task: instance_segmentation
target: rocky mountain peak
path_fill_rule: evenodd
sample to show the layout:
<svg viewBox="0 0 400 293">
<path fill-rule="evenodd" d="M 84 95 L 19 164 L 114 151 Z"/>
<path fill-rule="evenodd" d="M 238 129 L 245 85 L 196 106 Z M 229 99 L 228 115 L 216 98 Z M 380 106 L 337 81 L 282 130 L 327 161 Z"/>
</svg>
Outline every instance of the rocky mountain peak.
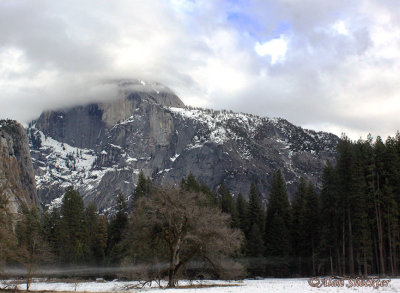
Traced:
<svg viewBox="0 0 400 293">
<path fill-rule="evenodd" d="M 142 80 L 128 79 L 120 80 L 117 82 L 120 92 L 129 99 L 138 99 L 136 98 L 144 99 L 156 104 L 168 107 L 184 107 L 185 105 L 175 93 L 169 88 L 160 83 L 156 82 L 151 82 Z"/>
<path fill-rule="evenodd" d="M 146 109 L 150 111 L 156 107 L 185 107 L 184 103 L 168 88 L 159 83 L 147 82 L 140 80 L 119 80 L 111 82 L 117 84 L 118 90 L 118 97 L 113 99 L 108 102 L 94 103 L 53 111 L 47 111 L 41 114 L 39 118 L 31 123 L 36 125 L 37 129 L 42 129 L 44 133 L 57 140 L 65 142 L 73 146 L 84 148 L 93 147 L 99 143 L 108 130 L 120 122 L 128 119 L 140 109 Z"/>
<path fill-rule="evenodd" d="M 129 198 L 134 190 L 140 171 L 151 177 L 155 184 L 168 185 L 177 184 L 191 172 L 200 182 L 208 185 L 212 190 L 216 190 L 223 181 L 236 196 L 239 192 L 246 195 L 252 182 L 256 184 L 264 203 L 268 200 L 271 176 L 274 171 L 280 169 L 284 174 L 289 193 L 293 194 L 296 189 L 299 178 L 304 177 L 320 185 L 322 169 L 327 160 L 334 160 L 338 137 L 332 134 L 303 129 L 294 125 L 283 119 L 270 119 L 249 114 L 185 107 L 181 100 L 167 88 L 163 90 L 160 85 L 138 81 L 119 81 L 120 93 L 118 99 L 105 103 L 93 104 L 44 113 L 37 120 L 32 122 L 28 131 L 31 142 L 31 151 L 34 163 L 40 198 L 44 204 L 54 205 L 60 202 L 66 187 L 73 185 L 81 192 L 85 202 L 94 201 L 99 208 L 106 211 L 112 207 L 118 194 L 122 193 Z"/>
<path fill-rule="evenodd" d="M 102 110 L 102 121 L 106 123 L 108 127 L 114 125 L 119 121 L 127 120 L 142 104 L 157 105 L 165 107 L 185 107 L 184 103 L 169 88 L 159 83 L 152 82 L 148 82 L 141 80 L 122 80 L 118 82 L 119 94 L 120 98 L 112 102 L 106 103 L 99 103 L 98 108 Z"/>
</svg>

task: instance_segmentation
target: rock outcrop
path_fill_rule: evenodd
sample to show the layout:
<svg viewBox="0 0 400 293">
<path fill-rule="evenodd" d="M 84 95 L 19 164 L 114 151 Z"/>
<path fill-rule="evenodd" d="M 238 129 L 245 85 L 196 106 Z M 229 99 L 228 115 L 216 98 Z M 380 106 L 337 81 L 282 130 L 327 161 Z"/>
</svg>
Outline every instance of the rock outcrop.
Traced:
<svg viewBox="0 0 400 293">
<path fill-rule="evenodd" d="M 319 186 L 322 169 L 327 160 L 333 160 L 338 137 L 332 134 L 303 129 L 294 125 L 283 119 L 270 119 L 248 114 L 189 108 L 184 106 L 180 99 L 169 90 L 165 88 L 150 89 L 144 85 L 142 90 L 136 84 L 134 89 L 122 87 L 119 98 L 106 103 L 98 103 L 43 113 L 37 120 L 32 122 L 29 131 L 32 154 L 40 198 L 44 204 L 58 205 L 65 188 L 71 184 L 78 188 L 86 202 L 93 201 L 104 211 L 111 208 L 118 193 L 123 193 L 127 198 L 131 196 L 141 170 L 157 184 L 177 184 L 191 172 L 201 182 L 215 190 L 223 180 L 234 194 L 240 193 L 247 195 L 251 182 L 256 184 L 263 200 L 267 202 L 272 172 L 280 168 L 283 172 L 288 186 L 289 193 L 293 194 L 299 178 L 303 175 Z"/>
<path fill-rule="evenodd" d="M 32 164 L 28 140 L 25 129 L 18 122 L 11 120 L 0 120 L 0 190 L 8 199 L 11 211 L 16 214 L 22 203 L 29 204 L 38 204 L 34 171 Z"/>
</svg>

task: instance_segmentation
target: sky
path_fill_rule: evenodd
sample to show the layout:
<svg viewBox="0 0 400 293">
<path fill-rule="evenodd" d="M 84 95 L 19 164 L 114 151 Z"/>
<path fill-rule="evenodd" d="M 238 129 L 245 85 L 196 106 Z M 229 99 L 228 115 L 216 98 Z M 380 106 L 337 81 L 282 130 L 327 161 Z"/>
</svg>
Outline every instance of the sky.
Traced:
<svg viewBox="0 0 400 293">
<path fill-rule="evenodd" d="M 380 135 L 384 138 L 395 135 L 400 128 L 400 11 L 396 0 L 275 0 L 211 0 L 207 1 L 187 0 L 75 0 L 65 1 L 43 0 L 0 0 L 0 117 L 15 119 L 23 123 L 39 117 L 41 111 L 91 102 L 112 99 L 116 94 L 116 88 L 108 81 L 129 78 L 160 82 L 172 89 L 186 105 L 245 112 L 270 117 L 280 117 L 305 128 L 332 132 L 338 135 L 345 133 L 352 139 L 366 138 L 367 134 Z"/>
</svg>

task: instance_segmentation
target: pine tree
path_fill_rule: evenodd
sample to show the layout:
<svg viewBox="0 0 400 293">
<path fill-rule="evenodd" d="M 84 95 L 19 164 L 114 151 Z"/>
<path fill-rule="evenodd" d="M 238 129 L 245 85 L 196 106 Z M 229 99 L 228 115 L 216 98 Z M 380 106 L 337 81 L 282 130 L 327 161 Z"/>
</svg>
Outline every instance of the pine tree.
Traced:
<svg viewBox="0 0 400 293">
<path fill-rule="evenodd" d="M 259 230 L 263 232 L 264 226 L 264 214 L 263 210 L 261 206 L 261 202 L 259 197 L 258 192 L 254 183 L 252 183 L 250 187 L 249 195 L 248 212 L 248 216 L 247 223 L 248 225 L 246 229 L 245 234 L 248 236 L 253 225 L 255 224 L 259 226 Z"/>
<path fill-rule="evenodd" d="M 187 190 L 192 191 L 199 192 L 200 190 L 200 186 L 193 174 L 190 172 L 186 180 L 186 184 Z"/>
<path fill-rule="evenodd" d="M 185 178 L 182 178 L 180 184 L 180 188 L 184 190 L 187 190 L 187 184 Z"/>
<path fill-rule="evenodd" d="M 323 273 L 332 275 L 337 274 L 341 274 L 341 258 L 339 257 L 340 253 L 339 249 L 340 247 L 341 218 L 339 212 L 339 203 L 338 182 L 336 171 L 329 161 L 323 170 L 322 179 L 321 202 L 321 239 L 319 247 L 319 258 L 323 267 Z"/>
<path fill-rule="evenodd" d="M 352 173 L 354 164 L 354 154 L 351 141 L 347 137 L 343 136 L 339 142 L 337 147 L 338 155 L 337 166 L 339 189 L 339 193 L 341 196 L 340 201 L 341 205 L 339 208 L 342 213 L 342 233 L 341 237 L 342 241 L 342 256 L 343 260 L 342 266 L 343 274 L 348 273 L 353 276 L 355 271 L 354 266 L 355 263 L 354 254 L 353 223 L 352 211 L 352 192 L 354 188 L 354 177 Z"/>
<path fill-rule="evenodd" d="M 152 190 L 152 182 L 150 178 L 146 178 L 146 177 L 143 172 L 144 171 L 140 171 L 138 180 L 134 193 L 134 202 L 138 200 L 139 198 L 144 197 L 148 197 L 150 194 Z"/>
<path fill-rule="evenodd" d="M 379 136 L 373 141 L 370 135 L 366 141 L 351 142 L 348 138 L 344 137 L 340 140 L 337 149 L 338 154 L 336 167 L 325 169 L 323 179 L 321 218 L 321 239 L 319 247 L 319 255 L 323 270 L 334 272 L 341 274 L 379 274 L 383 275 L 387 272 L 397 274 L 399 262 L 399 218 L 398 205 L 400 198 L 398 194 L 399 184 L 400 161 L 399 156 L 400 152 L 399 133 L 395 138 L 388 138 L 385 144 Z"/>
<path fill-rule="evenodd" d="M 121 246 L 117 246 L 121 241 L 128 224 L 127 205 L 124 196 L 121 194 L 119 194 L 117 199 L 116 210 L 116 214 L 111 218 L 108 231 L 107 251 L 109 256 L 109 262 L 114 264 L 119 263 L 122 258 Z"/>
<path fill-rule="evenodd" d="M 248 270 L 251 275 L 259 275 L 263 274 L 264 270 L 264 264 L 260 258 L 263 254 L 264 248 L 263 233 L 263 228 L 264 214 L 262 209 L 260 200 L 255 184 L 251 184 L 249 194 L 249 201 L 248 205 L 243 201 L 239 208 L 241 209 L 241 218 L 242 216 L 241 225 L 243 226 L 246 239 L 246 247 L 245 251 L 248 258 Z"/>
<path fill-rule="evenodd" d="M 281 277 L 289 275 L 289 262 L 288 257 L 290 249 L 289 230 L 282 217 L 277 214 L 273 214 L 269 219 L 267 227 L 267 231 L 265 241 L 265 255 L 267 258 L 267 264 L 266 271 L 267 275 L 279 276 Z"/>
<path fill-rule="evenodd" d="M 106 244 L 107 244 L 107 222 L 108 221 L 104 222 L 104 217 L 98 215 L 98 210 L 96 205 L 92 202 L 90 202 L 85 211 L 86 217 L 86 228 L 88 232 L 87 239 L 87 245 L 90 250 L 90 258 L 86 259 L 86 263 L 90 262 L 99 265 L 104 261 Z"/>
<path fill-rule="evenodd" d="M 107 234 L 108 225 L 108 221 L 106 216 L 104 215 L 100 215 L 99 217 L 98 215 L 97 226 L 95 231 L 94 240 L 94 245 L 92 249 L 92 252 L 94 256 L 97 265 L 100 265 L 104 263 L 105 258 L 105 254 L 107 246 L 108 232 Z"/>
<path fill-rule="evenodd" d="M 385 166 L 383 198 L 385 206 L 385 223 L 388 247 L 388 259 L 389 269 L 392 275 L 396 275 L 398 270 L 399 238 L 399 214 L 398 209 L 400 202 L 400 156 L 398 152 L 396 143 L 399 138 L 399 133 L 397 133 L 397 139 L 389 137 L 388 138 L 385 143 L 384 166 Z"/>
<path fill-rule="evenodd" d="M 389 181 L 386 177 L 386 181 L 383 187 L 382 196 L 383 206 L 384 204 L 383 210 L 384 218 L 383 220 L 384 224 L 387 247 L 387 251 L 388 269 L 393 276 L 397 271 L 397 262 L 395 258 L 398 247 L 399 224 L 398 220 L 399 214 L 398 208 L 393 191 L 392 187 L 389 183 Z"/>
<path fill-rule="evenodd" d="M 222 211 L 223 212 L 228 214 L 231 215 L 231 227 L 235 227 L 235 228 L 239 226 L 238 222 L 238 218 L 236 208 L 231 194 L 229 190 L 226 186 L 224 182 L 223 181 L 218 191 L 220 195 L 220 207 Z"/>
<path fill-rule="evenodd" d="M 146 182 L 146 196 L 149 196 L 153 191 L 153 185 L 152 181 L 150 177 L 147 177 Z"/>
<path fill-rule="evenodd" d="M 190 172 L 187 178 L 182 178 L 181 181 L 180 185 L 181 189 L 188 191 L 201 192 L 206 195 L 208 199 L 208 203 L 206 203 L 210 206 L 214 206 L 218 205 L 217 195 L 213 193 L 208 186 L 204 183 L 200 184 L 196 179 L 192 173 Z"/>
<path fill-rule="evenodd" d="M 207 196 L 208 200 L 210 206 L 216 206 L 217 204 L 216 196 L 215 195 L 205 183 L 204 183 L 200 185 L 200 192 L 201 192 Z"/>
<path fill-rule="evenodd" d="M 368 134 L 368 139 L 359 144 L 360 154 L 364 173 L 365 187 L 365 197 L 367 208 L 367 216 L 370 238 L 369 240 L 371 248 L 369 252 L 365 251 L 367 258 L 362 260 L 364 264 L 364 273 L 367 273 L 366 265 L 372 268 L 369 270 L 373 273 L 378 273 L 380 267 L 379 252 L 378 245 L 379 241 L 378 232 L 379 227 L 377 219 L 377 206 L 375 184 L 375 154 L 372 136 Z M 368 262 L 369 258 L 371 262 L 369 266 Z"/>
<path fill-rule="evenodd" d="M 320 206 L 318 194 L 316 192 L 313 183 L 309 180 L 305 199 L 304 230 L 307 242 L 308 243 L 307 248 L 306 255 L 308 259 L 309 267 L 308 272 L 315 276 L 317 273 L 317 259 L 316 261 L 317 247 L 319 246 L 320 236 Z"/>
<path fill-rule="evenodd" d="M 78 191 L 71 186 L 67 188 L 66 192 L 64 196 L 61 208 L 61 214 L 62 218 L 61 223 L 63 233 L 61 254 L 63 262 L 67 264 L 82 264 L 86 259 L 88 252 L 87 242 L 86 238 L 87 232 L 85 224 L 85 213 L 83 201 Z"/>
<path fill-rule="evenodd" d="M 259 228 L 259 225 L 253 224 L 249 234 L 248 248 L 249 254 L 248 252 L 248 256 L 253 257 L 262 257 L 264 253 L 264 246 L 262 236 L 262 232 Z"/>
<path fill-rule="evenodd" d="M 357 269 L 359 274 L 363 272 L 366 277 L 369 271 L 369 264 L 371 261 L 372 251 L 370 230 L 371 232 L 370 221 L 368 215 L 369 206 L 373 205 L 368 196 L 368 192 L 366 180 L 366 176 L 363 156 L 364 142 L 360 141 L 353 145 L 353 163 L 351 167 L 352 183 L 352 188 L 350 194 L 350 201 L 352 218 L 354 243 L 354 251 Z"/>
<path fill-rule="evenodd" d="M 298 188 L 296 192 L 292 201 L 292 217 L 293 219 L 291 228 L 292 250 L 293 255 L 297 260 L 297 264 L 295 265 L 297 273 L 302 274 L 305 272 L 304 267 L 304 259 L 307 255 L 307 247 L 309 243 L 307 238 L 305 234 L 309 229 L 306 225 L 306 208 L 307 186 L 306 182 L 304 178 L 300 178 Z"/>
<path fill-rule="evenodd" d="M 241 193 L 239 193 L 236 199 L 236 208 L 238 215 L 239 228 L 245 233 L 246 230 L 249 225 L 248 222 L 248 204 Z"/>
<path fill-rule="evenodd" d="M 145 196 L 146 196 L 147 190 L 146 185 L 146 181 L 147 181 L 145 176 L 143 172 L 144 171 L 140 171 L 138 181 L 134 192 L 134 196 L 135 198 L 139 198 Z"/>
<path fill-rule="evenodd" d="M 395 136 L 387 147 L 390 152 L 391 152 L 393 157 L 392 169 L 389 179 L 390 184 L 391 184 L 395 200 L 396 200 L 397 207 L 400 207 L 400 132 L 398 131 Z M 397 231 L 397 234 L 394 240 L 394 259 L 395 275 L 397 275 L 399 270 L 400 246 L 400 231 Z M 400 225 L 400 212 L 397 219 L 398 225 L 396 229 L 400 230 L 399 223 Z"/>
<path fill-rule="evenodd" d="M 264 272 L 264 263 L 263 261 L 264 245 L 262 232 L 257 224 L 253 224 L 251 228 L 246 242 L 247 246 L 247 251 L 248 263 L 247 265 L 250 275 L 255 276 L 261 276 Z"/>
<path fill-rule="evenodd" d="M 57 208 L 53 208 L 51 211 L 47 210 L 43 213 L 41 223 L 41 229 L 45 239 L 49 247 L 51 252 L 54 256 L 54 260 L 55 260 L 57 264 L 60 264 L 61 259 L 60 258 L 61 254 L 62 240 L 62 234 L 61 219 L 60 214 Z"/>
<path fill-rule="evenodd" d="M 398 205 L 400 204 L 400 148 L 399 150 L 400 144 L 400 135 L 398 132 L 396 138 L 388 137 L 385 143 L 386 149 L 386 153 L 384 157 L 385 171 L 386 171 L 385 178 L 387 178 L 389 184 L 392 188 L 396 200 Z"/>
<path fill-rule="evenodd" d="M 374 187 L 373 186 L 374 197 L 375 213 L 377 228 L 377 233 L 379 252 L 379 266 L 380 264 L 379 273 L 383 276 L 386 272 L 386 261 L 385 263 L 386 256 L 385 249 L 384 226 L 384 221 L 385 217 L 384 212 L 385 211 L 383 194 L 385 179 L 385 174 L 384 159 L 386 150 L 381 138 L 378 136 L 376 139 L 374 146 L 374 179 L 373 177 Z"/>
<path fill-rule="evenodd" d="M 286 185 L 281 172 L 279 171 L 273 174 L 270 194 L 267 211 L 264 237 L 265 251 L 265 256 L 269 257 L 274 261 L 267 268 L 267 273 L 275 275 L 287 275 L 289 270 L 288 257 L 290 253 L 290 232 L 289 230 L 291 225 L 290 212 L 290 207 L 286 189 Z"/>
</svg>

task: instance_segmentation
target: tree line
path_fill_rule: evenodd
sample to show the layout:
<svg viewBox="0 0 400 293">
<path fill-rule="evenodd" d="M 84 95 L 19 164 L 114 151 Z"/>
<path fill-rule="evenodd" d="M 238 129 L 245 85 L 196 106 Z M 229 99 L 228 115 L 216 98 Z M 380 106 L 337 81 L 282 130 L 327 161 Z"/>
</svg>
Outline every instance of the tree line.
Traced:
<svg viewBox="0 0 400 293">
<path fill-rule="evenodd" d="M 22 205 L 20 213 L 13 223 L 8 207 L 7 198 L 1 192 L 0 201 L 0 219 L 2 223 L 0 231 L 1 267 L 21 265 L 25 268 L 27 280 L 27 290 L 39 267 L 61 267 L 78 271 L 84 267 L 113 268 L 121 267 L 126 269 L 113 271 L 105 270 L 93 273 L 147 281 L 167 279 L 169 287 L 174 287 L 179 276 L 185 275 L 194 278 L 201 272 L 209 277 L 218 276 L 238 276 L 242 274 L 242 266 L 230 259 L 240 247 L 242 236 L 241 231 L 230 227 L 230 215 L 223 213 L 205 193 L 182 187 L 154 187 L 150 179 L 141 172 L 133 196 L 134 200 L 129 208 L 123 195 L 119 194 L 116 201 L 115 212 L 108 220 L 105 215 L 99 214 L 96 204 L 90 203 L 85 207 L 81 194 L 71 186 L 66 189 L 60 208 L 47 209 L 41 212 L 34 206 Z M 194 176 L 189 176 L 188 181 L 194 180 Z M 67 270 L 64 276 L 69 276 Z"/>
<path fill-rule="evenodd" d="M 385 142 L 378 136 L 374 141 L 370 136 L 365 140 L 352 141 L 343 135 L 338 144 L 336 162 L 327 162 L 322 175 L 322 185 L 318 194 L 312 183 L 300 177 L 297 190 L 289 202 L 282 172 L 278 171 L 273 175 L 269 199 L 266 209 L 262 209 L 254 184 L 250 189 L 247 203 L 239 193 L 234 202 L 225 186 L 220 186 L 219 195 L 221 208 L 232 215 L 232 226 L 240 228 L 243 232 L 246 240 L 243 249 L 245 264 L 250 275 L 273 276 L 350 275 L 398 275 L 400 255 L 400 229 L 399 225 L 400 187 L 400 136 L 398 132 L 395 137 L 388 137 Z"/>
<path fill-rule="evenodd" d="M 153 186 L 152 182 L 141 171 L 130 208 L 122 195 L 118 195 L 114 214 L 109 218 L 100 214 L 94 203 L 90 203 L 85 207 L 78 191 L 71 187 L 66 190 L 60 209 L 54 208 L 40 212 L 34 207 L 23 206 L 17 224 L 13 228 L 4 195 L 0 198 L 0 265 L 24 263 L 29 271 L 42 264 L 110 266 L 133 266 L 137 268 L 131 272 L 131 278 L 146 279 L 168 277 L 172 287 L 179 275 L 192 278 L 207 277 L 226 277 L 340 275 L 398 275 L 400 253 L 399 229 L 400 179 L 400 137 L 398 133 L 384 142 L 381 138 L 353 141 L 343 136 L 338 144 L 336 161 L 327 164 L 323 170 L 322 183 L 317 192 L 313 183 L 300 177 L 295 195 L 289 200 L 284 177 L 280 170 L 273 173 L 268 203 L 263 207 L 255 184 L 251 184 L 248 194 L 233 196 L 224 181 L 214 193 L 207 185 L 199 183 L 192 174 L 182 180 L 178 188 L 162 188 Z"/>
</svg>

